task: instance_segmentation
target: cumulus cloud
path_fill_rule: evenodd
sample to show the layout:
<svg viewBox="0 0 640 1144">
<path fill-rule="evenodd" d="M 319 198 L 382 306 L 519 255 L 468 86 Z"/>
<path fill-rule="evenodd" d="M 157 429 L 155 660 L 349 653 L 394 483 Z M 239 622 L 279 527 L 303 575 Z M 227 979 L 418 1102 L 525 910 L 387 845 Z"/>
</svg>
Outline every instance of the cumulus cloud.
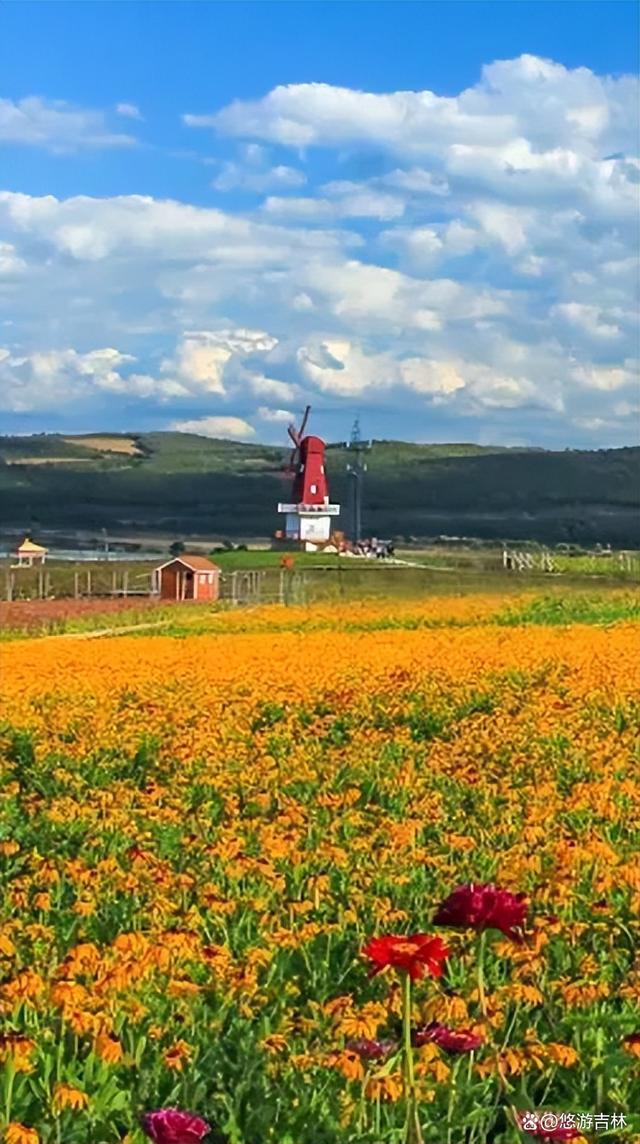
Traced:
<svg viewBox="0 0 640 1144">
<path fill-rule="evenodd" d="M 143 117 L 138 106 L 134 104 L 125 102 L 117 103 L 116 109 L 116 113 L 122 117 L 137 120 L 142 120 Z"/>
<path fill-rule="evenodd" d="M 277 339 L 264 332 L 245 329 L 231 330 L 186 332 L 180 341 L 174 356 L 163 361 L 161 368 L 162 374 L 174 376 L 184 393 L 205 393 L 223 396 L 226 392 L 224 375 L 226 365 L 235 358 L 244 359 L 255 353 L 269 353 L 277 344 Z"/>
<path fill-rule="evenodd" d="M 196 397 L 203 401 L 225 397 L 227 393 L 225 370 L 229 363 L 241 365 L 255 353 L 268 353 L 278 341 L 264 332 L 241 329 L 233 330 L 186 332 L 179 338 L 173 354 L 163 359 L 157 374 L 138 372 L 134 366 L 135 356 L 111 347 L 81 352 L 73 348 L 40 350 L 24 355 L 5 348 L 0 349 L 0 407 L 12 412 L 21 413 L 37 410 L 53 410 L 75 401 L 82 401 L 94 395 L 116 394 L 166 405 L 180 399 Z"/>
<path fill-rule="evenodd" d="M 397 196 L 367 186 L 363 187 L 351 182 L 336 182 L 321 188 L 327 197 L 283 198 L 275 196 L 267 198 L 262 208 L 266 214 L 293 219 L 332 221 L 344 218 L 368 218 L 382 220 L 389 220 L 401 216 L 405 209 L 405 203 Z"/>
<path fill-rule="evenodd" d="M 209 416 L 190 420 L 174 421 L 169 428 L 180 432 L 196 434 L 203 437 L 223 439 L 247 440 L 255 436 L 255 429 L 246 421 L 241 418 L 232 416 Z"/>
<path fill-rule="evenodd" d="M 442 97 L 428 90 L 376 94 L 318 83 L 278 86 L 258 101 L 237 101 L 217 113 L 183 116 L 190 127 L 212 127 L 225 134 L 297 147 L 372 144 L 404 155 L 443 154 L 453 145 L 491 147 L 507 145 L 520 138 L 529 139 L 539 153 L 555 146 L 569 146 L 585 153 L 605 154 L 634 149 L 637 85 L 632 77 L 600 77 L 586 68 L 571 68 L 527 54 L 516 59 L 500 61 L 484 66 L 479 83 L 455 96 Z"/>
<path fill-rule="evenodd" d="M 262 99 L 186 119 L 235 138 L 233 158 L 217 158 L 216 190 L 249 191 L 264 198 L 254 210 L 223 210 L 137 194 L 103 198 L 0 193 L 0 320 L 14 339 L 1 365 L 4 388 L 39 408 L 52 407 L 54 387 L 63 395 L 126 393 L 179 417 L 215 417 L 231 408 L 256 408 L 266 433 L 272 418 L 310 400 L 349 408 L 387 402 L 407 411 L 406 431 L 411 432 L 415 410 L 478 419 L 478 435 L 489 441 L 496 425 L 520 439 L 533 425 L 556 442 L 601 433 L 622 441 L 633 436 L 632 416 L 623 412 L 637 401 L 637 265 L 640 168 L 635 151 L 638 82 L 635 77 L 611 78 L 530 56 L 488 64 L 472 88 L 446 97 L 428 91 L 375 94 L 310 83 L 277 88 Z M 82 367 L 80 361 L 106 343 L 128 360 Z M 51 384 L 39 384 L 36 355 L 59 354 Z M 321 146 L 323 181 L 317 186 L 308 151 Z M 104 117 L 83 133 L 109 133 Z"/>
<path fill-rule="evenodd" d="M 275 188 L 283 189 L 303 186 L 307 179 L 303 172 L 285 165 L 278 165 L 266 170 L 258 170 L 248 169 L 235 162 L 229 161 L 224 164 L 220 173 L 212 182 L 212 188 L 223 192 L 238 190 L 259 193 Z"/>
<path fill-rule="evenodd" d="M 359 396 L 366 392 L 408 390 L 438 406 L 456 404 L 460 412 L 473 415 L 496 409 L 517 409 L 525 407 L 563 411 L 563 399 L 559 386 L 551 379 L 543 386 L 526 376 L 526 372 L 500 373 L 490 366 L 467 360 L 459 356 L 448 359 L 421 357 L 394 358 L 390 353 L 367 353 L 362 347 L 345 340 L 326 340 L 312 347 L 302 347 L 298 352 L 298 358 L 303 374 L 323 392 L 339 396 Z"/>
<path fill-rule="evenodd" d="M 570 325 L 578 328 L 588 337 L 599 339 L 607 339 L 616 338 L 621 332 L 620 327 L 617 323 L 616 318 L 624 318 L 624 314 L 619 311 L 607 311 L 598 306 L 573 301 L 559 304 L 553 308 L 552 313 Z"/>
<path fill-rule="evenodd" d="M 0 277 L 10 277 L 20 273 L 27 269 L 27 263 L 17 253 L 14 245 L 10 243 L 0 242 Z"/>
<path fill-rule="evenodd" d="M 135 360 L 130 356 L 108 346 L 85 353 L 80 353 L 74 349 L 40 351 L 29 354 L 18 354 L 6 348 L 0 349 L 0 406 L 10 412 L 28 412 L 34 409 L 53 409 L 84 395 L 98 391 L 114 393 L 127 392 L 128 385 L 120 371 L 121 365 Z M 136 387 L 133 380 L 131 388 Z"/>
<path fill-rule="evenodd" d="M 249 220 L 214 208 L 203 208 L 172 200 L 156 200 L 149 196 L 133 195 L 104 198 L 77 196 L 64 200 L 49 196 L 34 197 L 25 194 L 0 191 L 0 226 L 35 238 L 51 251 L 80 261 L 99 261 L 114 256 L 133 257 L 140 253 L 157 262 L 170 259 L 185 263 L 241 263 L 259 266 L 282 262 L 283 257 L 292 257 L 295 251 L 309 255 L 327 248 L 338 249 L 343 243 L 350 244 L 350 236 L 333 232 L 311 231 Z"/>
<path fill-rule="evenodd" d="M 40 147 L 53 152 L 62 153 L 86 149 L 129 147 L 135 145 L 136 141 L 132 136 L 110 130 L 104 112 L 78 108 L 62 101 L 50 101 L 34 96 L 20 100 L 0 99 L 0 143 L 26 145 Z"/>
<path fill-rule="evenodd" d="M 284 409 L 273 409 L 263 406 L 259 406 L 257 413 L 261 420 L 273 423 L 282 423 L 289 424 L 295 419 L 295 415 L 291 411 Z"/>
<path fill-rule="evenodd" d="M 294 385 L 260 375 L 247 373 L 247 379 L 252 391 L 256 394 L 265 398 L 270 398 L 274 400 L 287 401 L 293 400 L 296 396 L 297 391 Z"/>
</svg>

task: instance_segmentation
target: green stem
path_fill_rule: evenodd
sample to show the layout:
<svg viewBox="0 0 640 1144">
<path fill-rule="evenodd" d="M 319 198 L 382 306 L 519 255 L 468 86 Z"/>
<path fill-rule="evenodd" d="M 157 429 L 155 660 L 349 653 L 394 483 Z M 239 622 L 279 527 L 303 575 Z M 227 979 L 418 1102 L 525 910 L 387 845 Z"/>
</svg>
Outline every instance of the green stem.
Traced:
<svg viewBox="0 0 640 1144">
<path fill-rule="evenodd" d="M 11 1122 L 11 1114 L 13 1094 L 13 1089 L 16 1072 L 15 1065 L 11 1051 L 9 1050 L 5 1066 L 6 1070 L 5 1101 L 5 1127 Z"/>
<path fill-rule="evenodd" d="M 454 1063 L 449 1083 L 449 1089 L 447 1113 L 447 1144 L 453 1144 L 453 1132 L 454 1128 L 453 1121 L 453 1117 L 456 1099 L 456 1088 L 457 1076 L 461 1063 L 461 1057 Z"/>
<path fill-rule="evenodd" d="M 479 942 L 478 949 L 477 978 L 479 1005 L 483 1019 L 487 1020 L 487 1008 L 485 988 L 484 967 L 486 947 L 486 931 L 482 931 Z"/>
<path fill-rule="evenodd" d="M 596 1113 L 601 1113 L 604 1103 L 604 1083 L 603 1060 L 604 1041 L 602 1028 L 599 1027 L 596 1032 L 596 1066 L 597 1070 L 596 1081 Z"/>
<path fill-rule="evenodd" d="M 412 1042 L 411 1037 L 411 979 L 408 973 L 404 975 L 403 988 L 403 1031 L 404 1053 L 405 1095 L 407 1110 L 405 1144 L 424 1144 L 419 1121 L 417 1105 Z"/>
</svg>

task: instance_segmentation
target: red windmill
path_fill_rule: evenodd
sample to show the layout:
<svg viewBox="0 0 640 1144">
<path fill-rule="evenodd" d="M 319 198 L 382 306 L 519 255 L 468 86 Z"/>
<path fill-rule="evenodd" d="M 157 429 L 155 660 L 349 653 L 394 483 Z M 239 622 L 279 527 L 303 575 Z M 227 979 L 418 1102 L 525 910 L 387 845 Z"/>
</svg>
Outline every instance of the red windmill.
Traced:
<svg viewBox="0 0 640 1144">
<path fill-rule="evenodd" d="M 278 504 L 278 511 L 286 514 L 286 538 L 302 541 L 307 550 L 313 550 L 318 543 L 327 543 L 331 534 L 331 517 L 339 515 L 339 505 L 330 504 L 325 464 L 325 442 L 317 436 L 304 435 L 311 407 L 307 405 L 299 429 L 291 424 L 287 430 L 294 445 L 288 469 L 294 474 L 291 502 Z"/>
</svg>

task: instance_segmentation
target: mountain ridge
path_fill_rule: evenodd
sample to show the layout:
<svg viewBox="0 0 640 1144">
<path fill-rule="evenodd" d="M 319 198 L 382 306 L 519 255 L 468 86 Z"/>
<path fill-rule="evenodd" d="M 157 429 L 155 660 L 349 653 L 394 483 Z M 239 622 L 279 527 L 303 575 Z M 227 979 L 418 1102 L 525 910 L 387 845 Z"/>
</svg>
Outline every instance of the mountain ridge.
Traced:
<svg viewBox="0 0 640 1144">
<path fill-rule="evenodd" d="M 286 475 L 287 446 L 211 439 L 194 434 L 161 431 L 148 433 L 38 434 L 22 437 L 0 436 L 0 528 L 116 529 L 120 527 L 228 537 L 272 535 L 281 524 L 276 507 L 291 479 Z M 475 445 L 471 443 L 430 444 L 376 439 L 368 450 L 363 499 L 364 529 L 371 534 L 426 538 L 441 534 L 537 540 L 552 542 L 608 543 L 620 547 L 640 547 L 640 446 L 593 450 Z M 327 444 L 327 467 L 332 497 L 344 506 L 338 527 L 350 531 L 350 496 L 353 482 L 345 470 L 351 454 L 344 441 Z"/>
</svg>

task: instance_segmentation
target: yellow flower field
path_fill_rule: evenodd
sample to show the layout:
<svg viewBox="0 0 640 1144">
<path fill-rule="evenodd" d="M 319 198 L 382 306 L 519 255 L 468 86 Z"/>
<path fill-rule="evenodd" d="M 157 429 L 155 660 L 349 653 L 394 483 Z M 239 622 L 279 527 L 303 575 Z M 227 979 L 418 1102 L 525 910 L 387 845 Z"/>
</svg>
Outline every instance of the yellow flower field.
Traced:
<svg viewBox="0 0 640 1144">
<path fill-rule="evenodd" d="M 439 935 L 449 950 L 444 972 L 413 979 L 410 1007 L 419 1127 L 425 1144 L 507 1144 L 530 1139 L 640 1140 L 640 1028 L 639 631 L 627 597 L 617 613 L 609 600 L 583 622 L 546 622 L 545 606 L 528 596 L 505 607 L 492 596 L 302 610 L 270 608 L 214 616 L 168 635 L 18 640 L 2 647 L 0 857 L 0 1126 L 9 1144 L 142 1144 L 141 1117 L 151 1109 L 177 1107 L 206 1120 L 211 1144 L 398 1144 L 408 1138 L 406 1054 L 402 1057 L 404 975 L 396 961 L 372 977 L 361 949 L 375 935 Z M 467 884 L 492 884 L 527 903 L 524 937 L 491 927 L 434 925 L 435 910 L 454 889 Z M 575 1118 L 575 1135 L 525 1134 L 521 1116 L 532 1109 Z M 195 1134 L 151 1137 L 170 1144 L 199 1140 Z"/>
</svg>

